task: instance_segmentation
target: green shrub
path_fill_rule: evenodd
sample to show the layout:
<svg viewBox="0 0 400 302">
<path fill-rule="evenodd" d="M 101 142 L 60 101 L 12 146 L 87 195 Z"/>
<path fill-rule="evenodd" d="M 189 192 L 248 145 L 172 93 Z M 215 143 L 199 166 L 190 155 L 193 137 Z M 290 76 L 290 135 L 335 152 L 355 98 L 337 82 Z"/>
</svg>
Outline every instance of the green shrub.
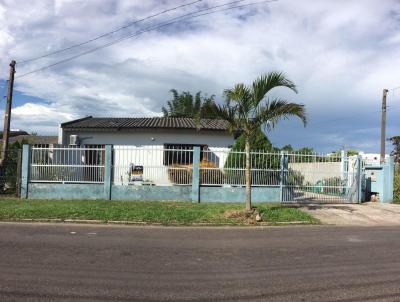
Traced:
<svg viewBox="0 0 400 302">
<path fill-rule="evenodd" d="M 396 174 L 395 173 L 394 184 L 394 201 L 399 202 L 400 204 L 400 170 L 398 167 Z"/>
</svg>

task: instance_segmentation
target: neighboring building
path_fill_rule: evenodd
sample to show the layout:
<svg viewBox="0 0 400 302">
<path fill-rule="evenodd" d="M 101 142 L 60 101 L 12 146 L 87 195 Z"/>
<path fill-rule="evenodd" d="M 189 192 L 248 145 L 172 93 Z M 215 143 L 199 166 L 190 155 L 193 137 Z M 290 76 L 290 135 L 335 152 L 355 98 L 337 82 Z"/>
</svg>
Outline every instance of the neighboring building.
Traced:
<svg viewBox="0 0 400 302">
<path fill-rule="evenodd" d="M 379 165 L 380 163 L 380 154 L 368 153 L 360 152 L 359 155 L 361 155 L 362 159 L 364 160 L 365 164 L 370 165 Z M 385 155 L 385 160 L 391 156 L 388 154 Z"/>
<path fill-rule="evenodd" d="M 9 138 L 14 137 L 22 135 L 29 135 L 26 131 L 20 130 L 19 129 L 15 130 L 11 129 L 10 131 Z M 3 137 L 3 131 L 0 131 L 0 137 Z"/>
<path fill-rule="evenodd" d="M 12 143 L 18 142 L 32 145 L 41 146 L 48 146 L 59 143 L 58 142 L 58 137 L 56 136 L 50 136 L 34 135 L 30 135 L 26 134 L 28 135 L 22 135 L 11 137 L 10 138 L 9 142 Z"/>
<path fill-rule="evenodd" d="M 32 134 L 28 134 L 28 132 L 21 130 L 10 130 L 9 143 L 11 144 L 16 142 L 29 144 L 32 145 L 49 146 L 53 144 L 57 144 L 58 142 L 58 137 L 56 136 L 47 136 Z M 3 136 L 3 131 L 0 131 L 0 138 L 4 137 Z"/>
</svg>

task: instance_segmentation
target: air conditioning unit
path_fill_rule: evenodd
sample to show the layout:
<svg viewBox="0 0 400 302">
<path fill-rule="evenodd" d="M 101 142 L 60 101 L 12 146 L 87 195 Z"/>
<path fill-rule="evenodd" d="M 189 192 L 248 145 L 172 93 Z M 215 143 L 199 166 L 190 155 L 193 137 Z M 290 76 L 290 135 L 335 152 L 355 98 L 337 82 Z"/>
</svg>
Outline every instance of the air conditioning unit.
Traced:
<svg viewBox="0 0 400 302">
<path fill-rule="evenodd" d="M 77 135 L 70 135 L 69 139 L 70 138 L 69 146 L 70 145 L 75 146 L 79 145 L 79 136 Z"/>
</svg>

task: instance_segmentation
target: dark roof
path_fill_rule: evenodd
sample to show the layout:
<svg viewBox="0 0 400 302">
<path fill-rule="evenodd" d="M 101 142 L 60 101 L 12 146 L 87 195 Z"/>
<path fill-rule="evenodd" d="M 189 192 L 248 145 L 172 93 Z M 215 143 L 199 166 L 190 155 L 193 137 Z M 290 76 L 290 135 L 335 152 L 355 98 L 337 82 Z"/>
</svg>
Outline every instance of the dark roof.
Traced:
<svg viewBox="0 0 400 302">
<path fill-rule="evenodd" d="M 119 130 L 124 129 L 146 129 L 144 128 L 156 129 L 160 128 L 167 129 L 187 129 L 206 130 L 227 131 L 229 126 L 228 122 L 224 120 L 212 119 L 202 119 L 198 120 L 190 118 L 176 118 L 164 117 L 142 118 L 99 118 L 87 117 L 82 119 L 77 120 L 61 124 L 61 127 L 65 129 L 115 129 Z"/>
<path fill-rule="evenodd" d="M 10 130 L 9 138 L 14 137 L 22 135 L 29 135 L 26 131 L 20 130 Z M 2 138 L 3 134 L 3 131 L 0 131 L 0 135 Z"/>
<path fill-rule="evenodd" d="M 30 135 L 18 135 L 20 136 L 10 137 L 10 143 L 18 142 L 22 143 L 23 142 L 29 144 L 57 144 L 58 142 L 58 137 L 56 136 L 50 136 Z"/>
</svg>

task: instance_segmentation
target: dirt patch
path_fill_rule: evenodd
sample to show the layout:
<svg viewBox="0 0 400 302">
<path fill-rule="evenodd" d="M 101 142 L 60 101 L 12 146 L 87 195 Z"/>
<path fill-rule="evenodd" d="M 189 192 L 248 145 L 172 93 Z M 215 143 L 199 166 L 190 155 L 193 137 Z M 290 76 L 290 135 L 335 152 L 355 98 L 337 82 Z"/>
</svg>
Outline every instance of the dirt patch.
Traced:
<svg viewBox="0 0 400 302">
<path fill-rule="evenodd" d="M 234 219 L 244 224 L 257 224 L 262 221 L 261 217 L 258 211 L 254 210 L 250 212 L 249 212 L 245 210 L 228 210 L 223 213 L 224 218 L 230 219 Z"/>
</svg>

